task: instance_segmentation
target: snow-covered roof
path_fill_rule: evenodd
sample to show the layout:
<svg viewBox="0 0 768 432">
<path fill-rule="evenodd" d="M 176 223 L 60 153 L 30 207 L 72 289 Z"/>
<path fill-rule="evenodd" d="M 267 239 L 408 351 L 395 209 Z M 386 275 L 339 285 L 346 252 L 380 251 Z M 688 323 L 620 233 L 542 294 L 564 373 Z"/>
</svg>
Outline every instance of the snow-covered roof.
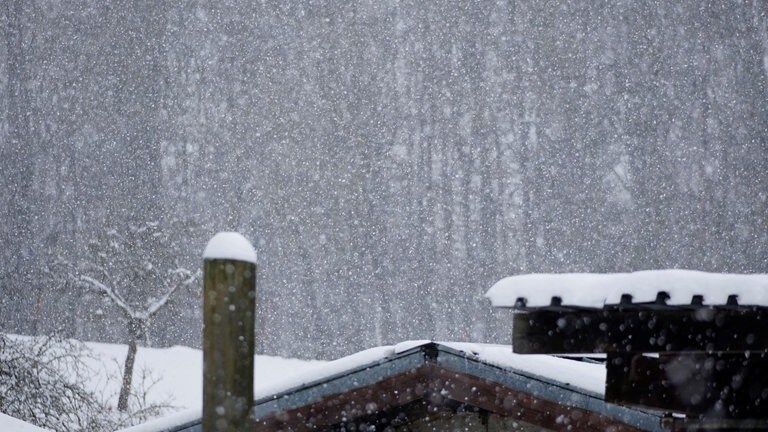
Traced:
<svg viewBox="0 0 768 432">
<path fill-rule="evenodd" d="M 255 388 L 254 397 L 256 404 L 260 403 L 269 404 L 271 400 L 276 402 L 286 395 L 306 389 L 318 388 L 329 391 L 335 391 L 329 383 L 340 377 L 344 377 L 357 372 L 362 373 L 417 349 L 432 345 L 457 352 L 465 353 L 467 357 L 518 377 L 529 377 L 535 382 L 556 383 L 559 388 L 570 388 L 586 397 L 602 399 L 606 374 L 604 366 L 599 363 L 590 363 L 544 355 L 521 355 L 513 353 L 509 345 L 444 342 L 435 343 L 427 340 L 405 341 L 395 345 L 382 346 L 369 349 L 326 363 L 319 362 L 295 373 L 283 375 L 275 374 L 270 382 L 262 382 Z M 187 431 L 199 426 L 201 410 L 197 408 L 175 414 L 124 430 L 125 432 Z"/>
<path fill-rule="evenodd" d="M 510 345 L 502 345 L 448 342 L 436 342 L 440 345 L 466 353 L 485 363 L 512 370 L 544 378 L 600 395 L 604 393 L 605 370 L 602 364 L 593 364 L 545 355 L 522 355 L 513 353 Z M 399 344 L 372 348 L 311 368 L 268 386 L 263 386 L 255 390 L 255 399 L 265 398 L 326 379 L 349 371 L 376 363 L 412 349 L 433 342 L 426 340 L 405 341 Z"/>
<path fill-rule="evenodd" d="M 0 430 L 4 431 L 23 432 L 48 432 L 48 429 L 44 429 L 23 421 L 7 415 L 0 412 Z"/>
<path fill-rule="evenodd" d="M 187 429 L 192 429 L 199 426 L 202 413 L 201 408 L 193 408 L 184 410 L 131 427 L 117 431 L 118 432 L 162 432 L 183 431 Z"/>
<path fill-rule="evenodd" d="M 328 421 L 364 415 L 353 411 L 347 416 L 346 406 L 353 406 L 359 402 L 354 395 L 371 394 L 370 404 L 383 412 L 396 412 L 395 407 L 419 397 L 410 391 L 413 377 L 425 380 L 425 391 L 439 391 L 440 395 L 450 398 L 452 394 L 470 405 L 479 400 L 495 399 L 498 404 L 502 393 L 513 398 L 525 393 L 524 399 L 532 403 L 556 404 L 566 411 L 586 410 L 614 421 L 640 426 L 645 430 L 660 430 L 658 414 L 604 402 L 605 365 L 543 355 L 519 355 L 512 352 L 511 346 L 448 342 L 410 341 L 394 345 L 374 348 L 325 364 L 284 381 L 271 389 L 272 393 L 256 395 L 252 415 L 257 424 L 267 430 L 274 427 L 287 429 L 304 421 L 311 412 Z M 466 396 L 467 386 L 473 386 L 473 378 L 479 383 L 496 383 L 488 387 L 472 387 L 471 396 Z M 393 398 L 386 396 L 392 392 L 402 391 L 403 397 Z M 589 416 L 582 411 L 580 416 Z"/>
<path fill-rule="evenodd" d="M 623 299 L 636 303 L 653 303 L 660 295 L 666 298 L 666 305 L 727 305 L 730 299 L 737 301 L 739 305 L 768 306 L 768 274 L 726 274 L 674 269 L 670 270 L 653 270 L 628 273 L 598 274 L 591 273 L 531 274 L 508 277 L 496 283 L 486 294 L 494 306 L 519 308 L 557 305 L 590 308 L 601 308 L 606 305 L 619 305 Z"/>
</svg>

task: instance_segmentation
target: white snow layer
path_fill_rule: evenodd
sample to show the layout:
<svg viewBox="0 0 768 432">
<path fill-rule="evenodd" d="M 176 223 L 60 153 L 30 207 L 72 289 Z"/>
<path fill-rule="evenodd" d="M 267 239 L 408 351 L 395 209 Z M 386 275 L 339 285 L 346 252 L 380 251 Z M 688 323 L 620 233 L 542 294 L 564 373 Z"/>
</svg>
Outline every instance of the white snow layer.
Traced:
<svg viewBox="0 0 768 432">
<path fill-rule="evenodd" d="M 606 370 L 603 364 L 595 363 L 590 363 L 546 355 L 524 355 L 513 353 L 510 345 L 473 344 L 467 343 L 440 343 L 454 349 L 475 355 L 483 362 L 532 376 L 546 379 L 588 391 L 602 396 L 605 390 Z"/>
<path fill-rule="evenodd" d="M 279 381 L 275 380 L 269 385 L 264 385 L 254 389 L 254 399 L 259 399 L 267 397 L 308 384 L 320 381 L 341 373 L 374 363 L 394 354 L 394 350 L 392 346 L 383 346 L 369 349 L 332 361 L 296 374 Z"/>
<path fill-rule="evenodd" d="M 228 259 L 248 262 L 256 264 L 257 260 L 256 252 L 250 242 L 240 234 L 235 232 L 220 232 L 211 239 L 204 250 L 203 255 L 203 259 Z"/>
<path fill-rule="evenodd" d="M 527 307 L 541 307 L 550 305 L 552 297 L 560 297 L 563 305 L 600 308 L 607 304 L 611 305 L 618 304 L 624 294 L 630 295 L 634 303 L 653 302 L 661 291 L 669 296 L 668 305 L 683 305 L 690 304 L 694 295 L 702 296 L 704 305 L 725 305 L 730 295 L 736 295 L 739 305 L 768 305 L 768 274 L 730 274 L 710 273 L 698 271 L 669 269 L 608 274 L 577 273 L 555 274 L 531 274 L 508 277 L 496 283 L 486 294 L 495 307 L 513 307 L 519 298 L 525 299 Z"/>
<path fill-rule="evenodd" d="M 136 386 L 152 386 L 147 395 L 147 403 L 169 403 L 178 409 L 200 408 L 202 403 L 202 350 L 179 346 L 167 348 L 151 348 L 139 347 L 136 356 L 133 381 Z M 121 381 L 119 380 L 128 347 L 121 345 L 89 342 L 85 344 L 91 349 L 92 358 L 87 359 L 88 365 L 93 372 L 88 388 L 106 396 L 108 401 L 116 406 Z M 325 363 L 321 361 L 311 361 L 268 356 L 256 355 L 254 361 L 254 385 L 257 390 L 282 380 L 292 375 Z"/>
<path fill-rule="evenodd" d="M 49 429 L 44 429 L 23 421 L 7 415 L 0 413 L 0 431 L 15 432 L 47 432 Z"/>
<path fill-rule="evenodd" d="M 117 432 L 155 432 L 169 430 L 175 427 L 201 419 L 202 415 L 202 410 L 200 407 L 181 411 L 156 419 L 131 427 L 123 429 Z"/>
<path fill-rule="evenodd" d="M 544 355 L 521 355 L 513 353 L 511 346 L 507 345 L 443 342 L 436 342 L 441 345 L 476 356 L 480 361 L 500 367 L 529 375 L 559 382 L 565 385 L 570 385 L 600 395 L 604 394 L 605 370 L 602 364 L 595 364 Z M 255 392 L 255 399 L 267 397 L 309 384 L 322 382 L 330 377 L 383 361 L 390 357 L 408 350 L 432 342 L 427 340 L 404 341 L 396 345 L 376 347 L 312 368 L 271 385 L 258 388 Z"/>
</svg>

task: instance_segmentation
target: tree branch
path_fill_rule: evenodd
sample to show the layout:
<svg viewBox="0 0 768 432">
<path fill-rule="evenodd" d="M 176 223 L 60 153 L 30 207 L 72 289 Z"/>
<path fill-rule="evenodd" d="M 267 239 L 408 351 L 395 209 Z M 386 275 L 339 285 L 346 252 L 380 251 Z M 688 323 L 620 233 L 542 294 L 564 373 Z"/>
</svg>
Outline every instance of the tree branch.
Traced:
<svg viewBox="0 0 768 432">
<path fill-rule="evenodd" d="M 624 190 L 631 195 L 631 191 L 628 184 L 626 179 L 621 174 L 618 169 L 614 166 L 612 170 L 612 172 L 619 183 Z"/>
<path fill-rule="evenodd" d="M 161 298 L 149 305 L 145 312 L 147 318 L 151 317 L 161 308 L 167 303 L 170 298 L 170 296 L 182 286 L 193 282 L 196 278 L 196 273 L 192 273 L 185 269 L 176 269 L 170 273 L 183 276 L 187 278 L 174 284 L 170 288 Z"/>
<path fill-rule="evenodd" d="M 88 283 L 108 296 L 116 306 L 117 306 L 130 318 L 141 318 L 120 295 L 111 288 L 92 278 L 87 276 L 81 276 L 80 280 Z"/>
</svg>

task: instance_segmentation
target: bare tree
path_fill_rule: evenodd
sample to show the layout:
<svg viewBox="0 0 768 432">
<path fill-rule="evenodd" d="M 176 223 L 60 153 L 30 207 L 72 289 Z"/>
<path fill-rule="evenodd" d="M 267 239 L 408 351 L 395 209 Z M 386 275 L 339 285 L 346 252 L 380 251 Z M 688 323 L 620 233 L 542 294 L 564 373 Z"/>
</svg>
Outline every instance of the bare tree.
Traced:
<svg viewBox="0 0 768 432">
<path fill-rule="evenodd" d="M 182 268 L 167 254 L 169 242 L 166 235 L 157 223 L 147 223 L 140 226 L 131 226 L 123 235 L 112 229 L 100 239 L 91 243 L 91 260 L 85 264 L 79 280 L 89 287 L 106 296 L 127 321 L 128 348 L 117 409 L 123 411 L 127 410 L 131 387 L 138 340 L 147 340 L 147 332 L 150 320 L 168 303 L 173 295 L 182 287 L 190 285 L 198 279 L 199 273 Z"/>
</svg>

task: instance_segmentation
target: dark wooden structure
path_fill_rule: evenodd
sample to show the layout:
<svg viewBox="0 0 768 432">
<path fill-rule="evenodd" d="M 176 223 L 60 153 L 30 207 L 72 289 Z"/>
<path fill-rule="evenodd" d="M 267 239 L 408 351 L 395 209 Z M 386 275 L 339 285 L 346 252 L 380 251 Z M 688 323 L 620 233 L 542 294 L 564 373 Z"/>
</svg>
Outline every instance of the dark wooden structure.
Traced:
<svg viewBox="0 0 768 432">
<path fill-rule="evenodd" d="M 607 403 L 599 396 L 539 377 L 530 376 L 491 365 L 465 353 L 437 343 L 426 343 L 398 354 L 255 402 L 253 414 L 257 430 L 280 431 L 399 430 L 528 431 L 632 431 L 661 430 L 659 414 Z"/>
<path fill-rule="evenodd" d="M 721 305 L 702 305 L 701 296 L 693 295 L 690 304 L 667 305 L 668 292 L 658 292 L 655 302 L 633 303 L 630 296 L 622 296 L 621 303 L 598 308 L 564 304 L 555 296 L 547 306 L 527 307 L 525 297 L 519 297 L 513 306 L 513 348 L 516 353 L 539 354 L 606 354 L 606 401 L 640 407 L 660 409 L 685 414 L 685 416 L 669 417 L 662 423 L 671 430 L 719 430 L 768 429 L 768 308 L 760 305 L 739 305 L 737 295 L 728 296 L 728 301 Z"/>
</svg>

